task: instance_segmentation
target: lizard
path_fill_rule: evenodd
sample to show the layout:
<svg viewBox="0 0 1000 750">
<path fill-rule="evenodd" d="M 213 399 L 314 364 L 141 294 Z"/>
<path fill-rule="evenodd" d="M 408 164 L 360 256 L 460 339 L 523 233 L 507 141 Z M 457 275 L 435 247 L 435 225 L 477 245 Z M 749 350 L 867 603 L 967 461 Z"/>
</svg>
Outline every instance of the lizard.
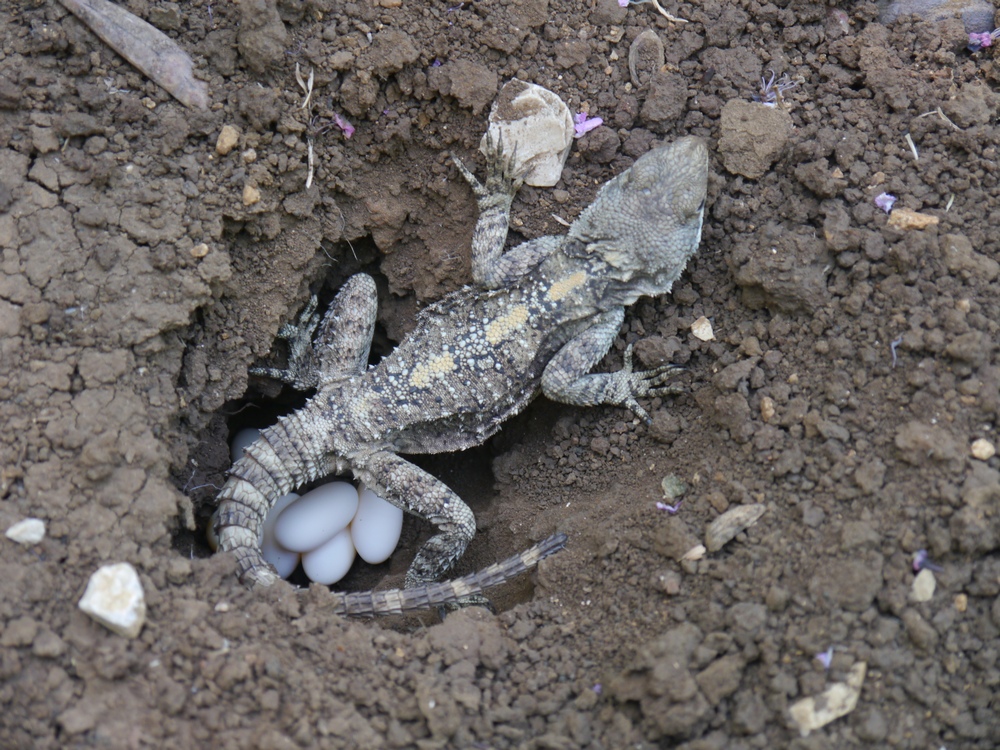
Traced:
<svg viewBox="0 0 1000 750">
<path fill-rule="evenodd" d="M 620 405 L 648 423 L 649 415 L 636 399 L 678 392 L 668 381 L 679 367 L 667 363 L 645 371 L 633 369 L 631 344 L 625 348 L 623 368 L 613 373 L 589 373 L 611 348 L 624 320 L 625 308 L 642 297 L 667 294 L 700 244 L 707 191 L 708 151 L 702 139 L 686 137 L 647 152 L 628 169 L 605 183 L 564 235 L 541 236 L 504 252 L 512 201 L 522 182 L 500 141 L 486 140 L 487 179 L 483 185 L 455 155 L 451 156 L 476 197 L 479 216 L 472 238 L 472 283 L 420 311 L 414 330 L 386 357 L 369 369 L 368 358 L 378 309 L 374 279 L 362 272 L 347 279 L 320 321 L 312 300 L 296 325 L 286 325 L 278 335 L 290 340 L 288 369 L 260 368 L 250 372 L 276 378 L 300 390 L 317 389 L 304 406 L 265 430 L 232 467 L 220 493 L 215 525 L 220 550 L 234 554 L 241 582 L 251 587 L 272 585 L 279 578 L 260 553 L 262 522 L 278 497 L 320 477 L 349 473 L 385 500 L 434 524 L 437 533 L 422 545 L 408 569 L 402 591 L 341 595 L 345 614 L 397 612 L 405 603 L 432 608 L 442 599 L 470 601 L 482 589 L 475 577 L 440 583 L 466 549 L 477 527 L 471 509 L 442 482 L 400 455 L 457 451 L 482 443 L 541 393 L 556 401 L 577 406 Z M 563 546 L 566 537 L 556 534 L 500 567 L 512 576 Z M 490 574 L 479 583 L 502 582 Z"/>
</svg>

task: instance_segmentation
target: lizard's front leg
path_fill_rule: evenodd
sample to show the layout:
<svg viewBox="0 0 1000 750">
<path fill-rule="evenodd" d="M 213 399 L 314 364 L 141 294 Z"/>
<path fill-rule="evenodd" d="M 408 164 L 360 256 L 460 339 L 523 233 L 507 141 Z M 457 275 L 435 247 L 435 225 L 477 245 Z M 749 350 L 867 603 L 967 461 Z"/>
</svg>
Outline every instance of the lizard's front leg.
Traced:
<svg viewBox="0 0 1000 750">
<path fill-rule="evenodd" d="M 663 365 L 650 370 L 634 371 L 632 365 L 632 345 L 626 349 L 623 369 L 613 373 L 587 374 L 609 350 L 624 320 L 624 308 L 615 308 L 596 317 L 594 324 L 565 344 L 548 363 L 542 375 L 542 391 L 550 399 L 564 403 L 581 406 L 591 406 L 605 404 L 625 406 L 647 423 L 651 421 L 649 415 L 637 402 L 638 397 L 665 395 L 678 392 L 677 388 L 663 384 L 681 367 L 674 365 Z"/>
<path fill-rule="evenodd" d="M 317 298 L 313 296 L 299 317 L 297 324 L 287 324 L 279 330 L 278 336 L 289 341 L 288 367 L 284 369 L 265 367 L 249 369 L 251 374 L 274 378 L 290 385 L 298 390 L 309 390 L 364 372 L 367 366 L 377 313 L 377 291 L 373 278 L 360 272 L 349 278 L 337 294 L 322 320 L 316 312 Z"/>
<path fill-rule="evenodd" d="M 479 215 L 472 239 L 472 273 L 475 284 L 491 289 L 505 288 L 512 285 L 558 246 L 548 238 L 524 243 L 508 253 L 503 252 L 508 231 L 511 202 L 523 182 L 524 169 L 515 172 L 516 151 L 508 156 L 504 153 L 502 141 L 493 141 L 491 134 L 487 134 L 486 141 L 487 176 L 485 185 L 481 184 L 470 170 L 452 153 L 452 159 L 472 189 L 477 199 Z"/>
</svg>

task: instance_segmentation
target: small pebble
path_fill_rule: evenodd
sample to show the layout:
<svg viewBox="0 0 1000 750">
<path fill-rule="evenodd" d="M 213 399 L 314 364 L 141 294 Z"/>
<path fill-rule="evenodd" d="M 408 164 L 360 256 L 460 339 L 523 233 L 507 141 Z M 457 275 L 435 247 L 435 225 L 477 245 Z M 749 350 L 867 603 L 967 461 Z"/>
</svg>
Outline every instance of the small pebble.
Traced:
<svg viewBox="0 0 1000 750">
<path fill-rule="evenodd" d="M 762 504 L 738 505 L 714 520 L 706 531 L 705 546 L 709 552 L 716 552 L 741 532 L 755 523 L 764 514 L 766 507 Z"/>
<path fill-rule="evenodd" d="M 239 142 L 239 131 L 234 127 L 230 125 L 225 125 L 221 130 L 216 143 L 216 151 L 220 156 L 224 156 L 231 152 Z"/>
<path fill-rule="evenodd" d="M 996 453 L 995 447 L 990 441 L 983 438 L 979 438 L 972 443 L 970 450 L 972 456 L 978 460 L 985 461 L 993 457 Z"/>
<path fill-rule="evenodd" d="M 658 590 L 670 596 L 674 596 L 680 593 L 681 579 L 679 574 L 674 571 L 661 571 L 653 575 L 653 586 Z"/>
<path fill-rule="evenodd" d="M 691 327 L 692 335 L 699 340 L 707 342 L 715 339 L 714 332 L 711 322 L 703 316 L 692 323 Z"/>
<path fill-rule="evenodd" d="M 261 193 L 257 188 L 247 183 L 243 190 L 242 199 L 244 206 L 250 206 L 259 202 L 261 198 Z"/>
<path fill-rule="evenodd" d="M 193 258 L 199 259 L 204 257 L 208 254 L 209 250 L 209 246 L 205 243 L 200 243 L 191 248 L 190 253 Z"/>
<path fill-rule="evenodd" d="M 890 215 L 887 223 L 891 227 L 906 230 L 913 229 L 920 230 L 939 223 L 940 219 L 936 216 L 921 213 L 905 208 L 896 208 Z"/>
<path fill-rule="evenodd" d="M 661 488 L 663 492 L 664 499 L 670 502 L 684 495 L 687 490 L 687 486 L 685 482 L 676 475 L 671 474 L 664 477 L 661 482 Z"/>
<path fill-rule="evenodd" d="M 760 410 L 762 420 L 766 423 L 768 423 L 775 417 L 775 404 L 772 398 L 766 396 L 761 399 Z"/>
<path fill-rule="evenodd" d="M 689 550 L 682 556 L 681 560 L 691 562 L 699 560 L 705 555 L 706 549 L 704 545 L 699 544 Z"/>
<path fill-rule="evenodd" d="M 818 695 L 804 698 L 791 705 L 788 710 L 802 737 L 806 737 L 812 732 L 853 711 L 857 704 L 866 674 L 867 666 L 865 662 L 858 662 L 851 669 L 845 682 L 835 682 Z"/>
<path fill-rule="evenodd" d="M 119 635 L 132 639 L 138 636 L 144 624 L 146 616 L 146 608 L 142 586 L 135 568 L 129 562 L 102 566 L 91 576 L 84 594 L 78 604 L 80 609 L 98 622 Z"/>
<path fill-rule="evenodd" d="M 44 539 L 46 528 L 43 520 L 36 518 L 28 518 L 14 524 L 7 529 L 6 534 L 6 538 L 23 545 L 28 546 L 37 544 Z"/>
<path fill-rule="evenodd" d="M 930 601 L 936 589 L 936 580 L 932 571 L 927 568 L 923 568 L 914 579 L 912 584 L 910 597 L 911 601 L 918 603 Z"/>
</svg>

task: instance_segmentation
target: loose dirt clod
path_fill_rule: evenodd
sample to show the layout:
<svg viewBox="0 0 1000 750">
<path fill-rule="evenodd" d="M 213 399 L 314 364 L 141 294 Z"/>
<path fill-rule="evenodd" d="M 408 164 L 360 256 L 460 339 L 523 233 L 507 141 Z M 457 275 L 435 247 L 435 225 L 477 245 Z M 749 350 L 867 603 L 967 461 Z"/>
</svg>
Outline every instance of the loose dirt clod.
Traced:
<svg viewBox="0 0 1000 750">
<path fill-rule="evenodd" d="M 193 64 L 189 56 L 173 41 L 153 26 L 122 8 L 106 0 L 60 0 L 65 7 L 85 24 L 108 45 L 178 100 L 187 106 L 207 109 L 209 102 L 206 84 L 193 78 Z"/>
</svg>

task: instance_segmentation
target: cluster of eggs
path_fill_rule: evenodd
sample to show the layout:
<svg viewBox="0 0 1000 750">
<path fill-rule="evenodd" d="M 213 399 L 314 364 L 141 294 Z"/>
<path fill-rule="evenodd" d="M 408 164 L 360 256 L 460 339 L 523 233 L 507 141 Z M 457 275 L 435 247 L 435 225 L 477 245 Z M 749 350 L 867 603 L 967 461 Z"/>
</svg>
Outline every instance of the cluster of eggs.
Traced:
<svg viewBox="0 0 1000 750">
<path fill-rule="evenodd" d="M 323 584 L 334 584 L 346 575 L 357 556 L 372 564 L 384 562 L 395 549 L 401 535 L 403 512 L 363 486 L 358 488 L 348 482 L 334 481 L 320 486 L 301 496 L 293 492 L 278 499 L 265 519 L 261 549 L 264 559 L 275 567 L 281 577 L 288 578 L 301 562 L 305 574 L 312 581 Z M 245 429 L 236 433 L 231 444 L 233 462 L 242 457 L 244 448 L 253 442 L 259 434 L 259 430 Z"/>
</svg>

